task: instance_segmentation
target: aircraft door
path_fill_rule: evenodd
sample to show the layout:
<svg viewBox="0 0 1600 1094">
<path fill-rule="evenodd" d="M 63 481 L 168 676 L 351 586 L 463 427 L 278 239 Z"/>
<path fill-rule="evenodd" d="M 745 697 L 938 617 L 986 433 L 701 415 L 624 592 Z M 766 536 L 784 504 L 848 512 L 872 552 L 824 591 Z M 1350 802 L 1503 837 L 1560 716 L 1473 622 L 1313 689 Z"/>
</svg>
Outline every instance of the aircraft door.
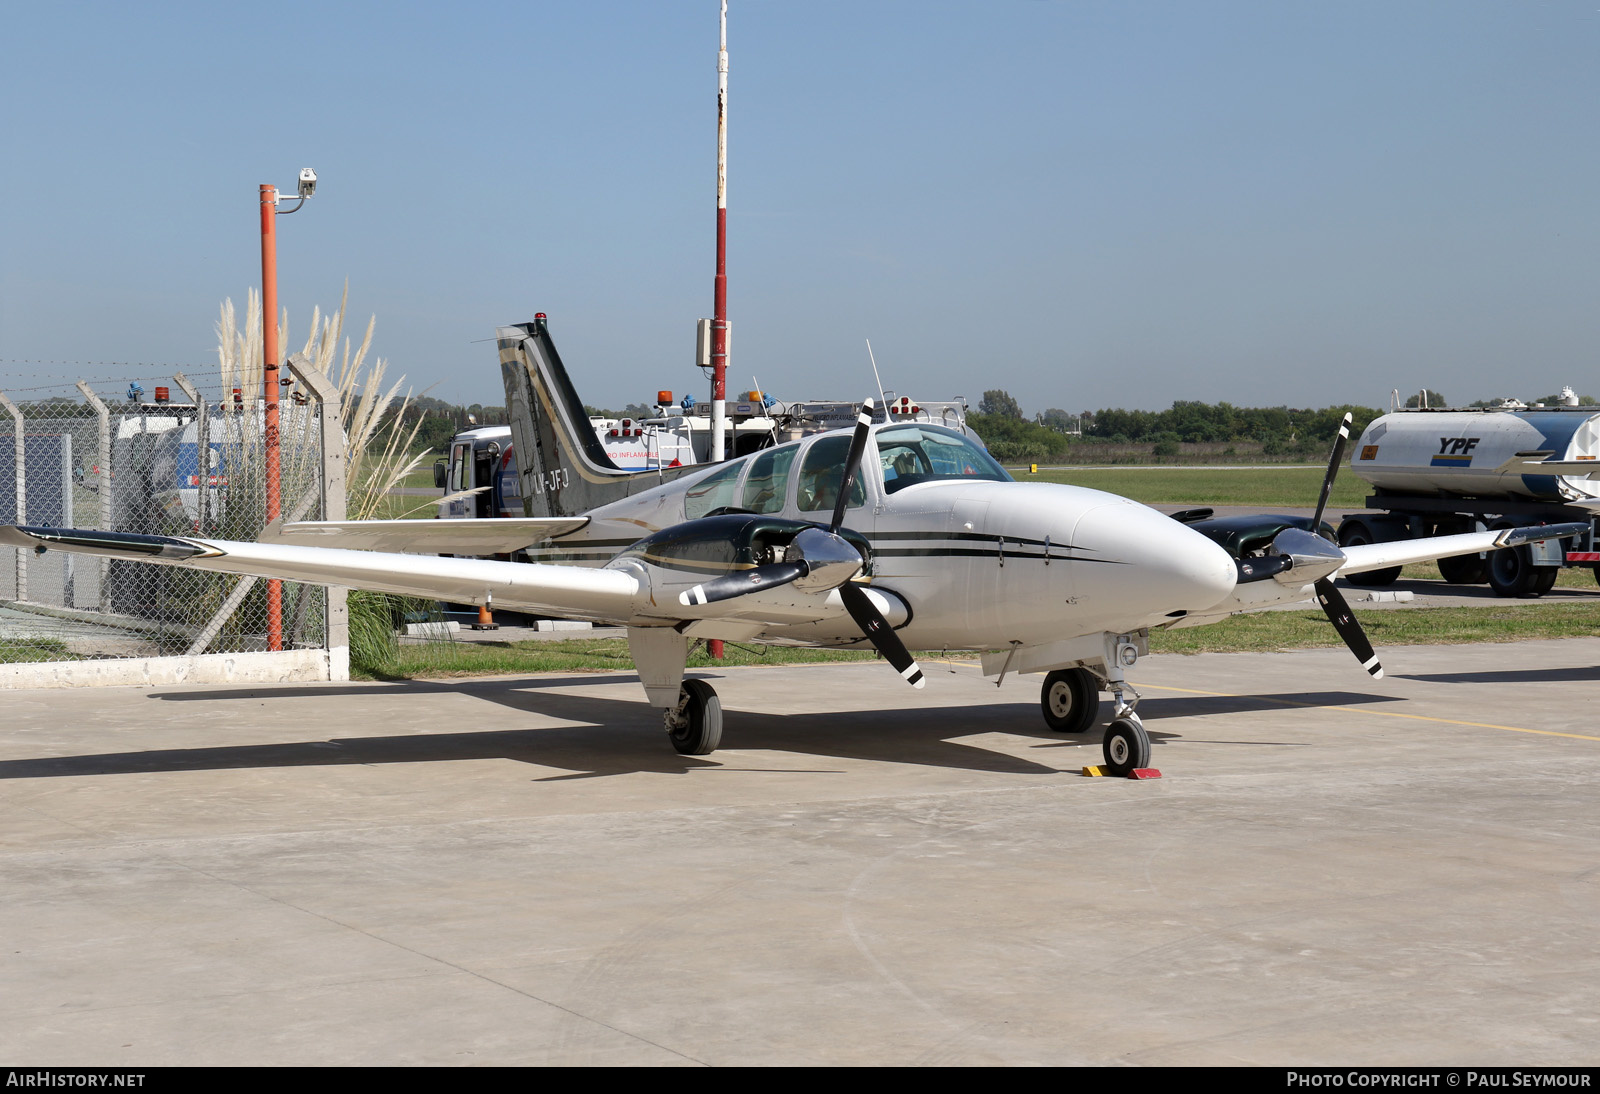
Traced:
<svg viewBox="0 0 1600 1094">
<path fill-rule="evenodd" d="M 951 572 L 957 579 L 948 594 L 966 621 L 964 625 L 971 633 L 975 643 L 988 645 L 996 641 L 1003 622 L 1000 586 L 1002 571 L 997 541 L 989 537 L 987 529 L 991 499 L 967 497 L 956 500 L 950 515 Z"/>
</svg>

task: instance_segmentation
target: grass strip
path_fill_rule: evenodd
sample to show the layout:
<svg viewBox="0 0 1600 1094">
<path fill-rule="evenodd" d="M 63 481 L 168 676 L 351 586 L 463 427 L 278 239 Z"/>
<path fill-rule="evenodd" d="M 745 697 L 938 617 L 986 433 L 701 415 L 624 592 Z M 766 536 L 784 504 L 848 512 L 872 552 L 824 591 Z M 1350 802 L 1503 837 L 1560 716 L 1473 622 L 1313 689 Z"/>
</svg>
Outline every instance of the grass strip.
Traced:
<svg viewBox="0 0 1600 1094">
<path fill-rule="evenodd" d="M 1600 611 L 1592 604 L 1508 604 L 1496 607 L 1452 607 L 1356 611 L 1374 647 L 1425 644 L 1457 644 L 1600 636 Z M 1343 646 L 1341 641 L 1321 611 L 1272 611 L 1234 617 L 1213 625 L 1151 633 L 1151 653 L 1256 652 Z"/>
<path fill-rule="evenodd" d="M 402 644 L 388 659 L 352 665 L 352 676 L 362 679 L 446 678 L 450 677 L 555 672 L 634 672 L 626 639 L 574 639 L 554 641 L 490 642 L 434 641 Z M 722 667 L 873 660 L 873 652 L 849 651 L 725 643 L 725 659 L 712 661 L 701 644 L 694 647 L 688 661 L 688 668 Z"/>
</svg>

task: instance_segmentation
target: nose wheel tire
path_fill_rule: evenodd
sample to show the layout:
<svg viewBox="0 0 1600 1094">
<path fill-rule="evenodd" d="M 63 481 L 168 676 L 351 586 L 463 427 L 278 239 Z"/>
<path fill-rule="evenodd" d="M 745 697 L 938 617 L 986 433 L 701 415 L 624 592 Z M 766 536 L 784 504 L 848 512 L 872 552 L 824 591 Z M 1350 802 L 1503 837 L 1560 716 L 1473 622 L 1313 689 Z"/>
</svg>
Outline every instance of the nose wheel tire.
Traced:
<svg viewBox="0 0 1600 1094">
<path fill-rule="evenodd" d="M 1150 766 L 1150 741 L 1147 733 L 1141 724 L 1133 719 L 1124 717 L 1113 720 L 1107 730 L 1103 744 L 1103 751 L 1107 769 L 1113 776 L 1126 777 L 1136 768 L 1146 768 Z"/>
<path fill-rule="evenodd" d="M 1100 698 L 1097 683 L 1087 670 L 1080 668 L 1053 671 L 1045 677 L 1041 692 L 1041 705 L 1044 718 L 1050 730 L 1063 733 L 1082 733 L 1099 720 Z"/>
<path fill-rule="evenodd" d="M 705 755 L 714 752 L 720 743 L 722 728 L 722 711 L 720 700 L 711 686 L 700 680 L 685 680 L 681 687 L 678 705 L 665 713 L 665 726 L 672 745 L 680 753 L 688 755 Z"/>
</svg>

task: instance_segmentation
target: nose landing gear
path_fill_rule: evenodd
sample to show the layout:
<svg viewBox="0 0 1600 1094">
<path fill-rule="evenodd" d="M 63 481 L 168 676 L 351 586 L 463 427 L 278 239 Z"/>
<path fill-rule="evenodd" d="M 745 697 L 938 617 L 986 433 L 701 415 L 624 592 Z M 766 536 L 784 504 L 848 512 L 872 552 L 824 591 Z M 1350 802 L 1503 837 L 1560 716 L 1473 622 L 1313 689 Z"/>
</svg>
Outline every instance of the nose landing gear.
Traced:
<svg viewBox="0 0 1600 1094">
<path fill-rule="evenodd" d="M 1103 751 L 1109 773 L 1119 777 L 1128 777 L 1135 769 L 1144 769 L 1150 767 L 1150 739 L 1137 715 L 1129 709 L 1127 714 L 1114 719 L 1108 727 L 1103 744 Z"/>
<path fill-rule="evenodd" d="M 1139 643 L 1125 635 L 1114 636 L 1107 634 L 1106 639 L 1107 655 L 1106 662 L 1107 686 L 1114 698 L 1114 717 L 1107 729 L 1103 742 L 1103 752 L 1108 772 L 1116 777 L 1129 777 L 1135 770 L 1149 768 L 1151 759 L 1149 736 L 1135 710 L 1139 695 L 1126 683 L 1125 670 L 1135 664 L 1142 650 Z M 1132 692 L 1132 699 L 1125 698 L 1125 692 Z"/>
</svg>

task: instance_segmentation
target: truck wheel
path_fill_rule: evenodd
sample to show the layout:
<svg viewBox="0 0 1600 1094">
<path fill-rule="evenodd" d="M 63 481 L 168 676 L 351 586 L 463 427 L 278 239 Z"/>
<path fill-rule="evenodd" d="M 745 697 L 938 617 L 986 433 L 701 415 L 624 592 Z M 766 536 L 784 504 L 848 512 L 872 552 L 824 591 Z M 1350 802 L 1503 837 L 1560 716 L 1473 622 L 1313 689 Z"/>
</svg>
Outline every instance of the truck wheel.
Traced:
<svg viewBox="0 0 1600 1094">
<path fill-rule="evenodd" d="M 1378 587 L 1390 585 L 1400 576 L 1402 567 L 1396 566 L 1348 576 L 1344 579 L 1351 585 L 1361 587 Z M 1372 533 L 1365 523 L 1358 520 L 1342 522 L 1339 529 L 1339 546 L 1363 545 L 1376 542 Z"/>
<path fill-rule="evenodd" d="M 1541 596 L 1553 589 L 1559 574 L 1559 567 L 1534 567 L 1535 575 L 1532 595 Z"/>
<path fill-rule="evenodd" d="M 1489 584 L 1498 597 L 1524 597 L 1533 595 L 1539 576 L 1531 561 L 1531 552 L 1526 545 L 1492 551 L 1489 561 Z"/>
<path fill-rule="evenodd" d="M 1467 555 L 1439 559 L 1437 563 L 1441 578 L 1447 583 L 1465 585 L 1482 584 L 1488 580 L 1489 574 L 1488 560 L 1480 555 Z"/>
</svg>

